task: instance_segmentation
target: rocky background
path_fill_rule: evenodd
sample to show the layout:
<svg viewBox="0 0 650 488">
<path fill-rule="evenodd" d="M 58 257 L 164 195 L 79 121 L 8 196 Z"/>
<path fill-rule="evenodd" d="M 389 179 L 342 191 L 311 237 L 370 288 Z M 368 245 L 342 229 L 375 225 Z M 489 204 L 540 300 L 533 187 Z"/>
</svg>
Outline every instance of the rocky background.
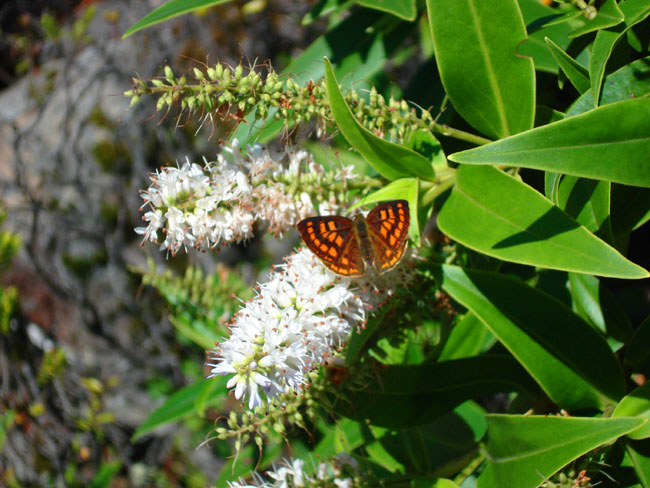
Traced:
<svg viewBox="0 0 650 488">
<path fill-rule="evenodd" d="M 0 203 L 8 215 L 2 227 L 22 236 L 23 244 L 9 271 L 0 275 L 0 285 L 17 287 L 20 305 L 7 334 L 0 334 L 0 486 L 86 486 L 112 478 L 111 486 L 205 486 L 214 481 L 224 460 L 211 446 L 195 449 L 206 435 L 183 424 L 164 427 L 136 443 L 129 441 L 134 431 L 168 394 L 202 373 L 203 353 L 195 346 L 179 344 L 165 316 L 165 305 L 153 289 L 141 286 L 140 276 L 129 269 L 147 269 L 146 258 L 151 257 L 161 266 L 183 268 L 189 261 L 211 272 L 217 259 L 233 263 L 247 256 L 252 248 L 235 248 L 219 255 L 181 256 L 169 261 L 152 244 L 142 248 L 134 230 L 141 218 L 139 190 L 148 187 L 147 172 L 176 161 L 214 157 L 225 129 L 218 127 L 198 131 L 195 123 L 161 117 L 147 99 L 130 109 L 122 93 L 130 87 L 131 76 L 152 77 L 160 74 L 165 63 L 181 73 L 202 62 L 250 63 L 268 60 L 279 70 L 320 32 L 324 26 L 299 27 L 308 4 L 281 0 L 227 3 L 196 14 L 186 15 L 121 40 L 122 32 L 162 1 L 120 0 L 7 0 L 0 6 Z"/>
</svg>

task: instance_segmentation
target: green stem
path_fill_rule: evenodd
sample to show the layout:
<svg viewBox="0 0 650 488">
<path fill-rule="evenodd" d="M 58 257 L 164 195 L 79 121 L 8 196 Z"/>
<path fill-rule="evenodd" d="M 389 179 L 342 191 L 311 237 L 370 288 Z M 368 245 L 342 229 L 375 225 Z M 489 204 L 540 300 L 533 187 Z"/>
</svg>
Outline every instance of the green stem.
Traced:
<svg viewBox="0 0 650 488">
<path fill-rule="evenodd" d="M 477 452 L 477 456 L 457 475 L 454 481 L 459 486 L 482 464 L 486 457 L 485 453 L 483 449 L 482 449 Z"/>
</svg>

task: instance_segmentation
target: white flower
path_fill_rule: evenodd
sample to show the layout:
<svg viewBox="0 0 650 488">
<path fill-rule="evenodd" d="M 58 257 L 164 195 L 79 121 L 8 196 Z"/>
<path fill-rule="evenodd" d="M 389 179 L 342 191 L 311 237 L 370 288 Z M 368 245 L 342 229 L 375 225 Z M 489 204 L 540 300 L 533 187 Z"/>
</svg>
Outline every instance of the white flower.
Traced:
<svg viewBox="0 0 650 488">
<path fill-rule="evenodd" d="M 352 488 L 354 484 L 352 478 L 342 478 L 342 472 L 334 466 L 343 464 L 338 456 L 329 462 L 322 462 L 314 469 L 307 470 L 306 464 L 302 459 L 285 460 L 280 467 L 274 467 L 265 473 L 271 481 L 266 481 L 257 473 L 253 474 L 253 484 L 246 484 L 242 481 L 228 483 L 229 488 L 306 488 L 328 486 L 332 485 L 342 488 Z M 349 455 L 343 455 L 351 459 L 353 463 L 347 463 L 354 473 L 358 473 L 358 465 Z M 315 477 L 311 472 L 316 470 Z"/>
<path fill-rule="evenodd" d="M 261 145 L 249 146 L 247 155 L 242 155 L 237 140 L 233 140 L 232 145 L 219 154 L 215 162 L 204 161 L 203 166 L 186 161 L 182 166 L 163 168 L 151 176 L 152 185 L 140 194 L 144 202 L 142 208 L 149 207 L 142 218 L 148 225 L 136 228 L 136 232 L 144 236 L 142 241 L 158 241 L 158 231 L 162 230 L 165 235 L 161 248 L 173 252 L 192 247 L 207 249 L 220 245 L 244 241 L 252 237 L 255 223 L 259 222 L 273 233 L 279 235 L 295 226 L 298 221 L 316 214 L 314 198 L 322 202 L 329 187 L 322 182 L 324 169 L 316 163 L 309 152 L 288 147 L 283 151 L 272 151 Z M 328 198 L 333 208 L 338 207 L 336 199 Z"/>
<path fill-rule="evenodd" d="M 352 330 L 362 326 L 374 310 L 393 294 L 395 287 L 406 282 L 409 275 L 402 266 L 384 275 L 374 276 L 372 280 L 340 278 L 324 267 L 310 251 L 303 249 L 287 258 L 286 263 L 275 270 L 267 282 L 260 285 L 258 295 L 246 304 L 234 317 L 230 329 L 230 336 L 211 352 L 208 365 L 212 368 L 209 377 L 233 374 L 228 384 L 237 399 L 247 398 L 250 410 L 263 404 L 263 396 L 268 401 L 291 391 L 298 391 L 310 382 L 307 373 L 330 361 L 347 340 Z"/>
</svg>

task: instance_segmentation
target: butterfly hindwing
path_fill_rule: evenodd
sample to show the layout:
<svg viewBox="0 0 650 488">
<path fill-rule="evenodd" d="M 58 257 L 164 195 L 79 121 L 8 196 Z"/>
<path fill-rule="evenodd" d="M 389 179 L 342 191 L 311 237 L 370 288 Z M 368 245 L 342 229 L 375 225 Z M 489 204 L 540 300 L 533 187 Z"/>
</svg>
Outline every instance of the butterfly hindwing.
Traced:
<svg viewBox="0 0 650 488">
<path fill-rule="evenodd" d="M 376 206 L 367 216 L 368 225 L 371 232 L 375 253 L 374 264 L 377 271 L 382 272 L 393 268 L 401 259 L 406 248 L 410 221 L 409 207 L 407 200 L 395 200 Z"/>
</svg>

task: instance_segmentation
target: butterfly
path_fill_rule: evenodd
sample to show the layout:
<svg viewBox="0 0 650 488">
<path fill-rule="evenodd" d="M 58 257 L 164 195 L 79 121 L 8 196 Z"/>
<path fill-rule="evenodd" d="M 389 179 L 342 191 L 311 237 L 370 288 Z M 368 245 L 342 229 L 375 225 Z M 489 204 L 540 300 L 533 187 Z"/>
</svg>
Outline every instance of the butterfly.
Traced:
<svg viewBox="0 0 650 488">
<path fill-rule="evenodd" d="M 370 211 L 367 216 L 357 215 L 351 219 L 341 216 L 319 216 L 307 218 L 298 222 L 297 227 L 301 237 L 308 248 L 331 270 L 336 274 L 348 277 L 358 277 L 364 275 L 369 268 L 380 274 L 395 267 L 401 259 L 406 249 L 410 217 L 408 201 L 402 200 L 395 200 L 380 204 Z"/>
</svg>

